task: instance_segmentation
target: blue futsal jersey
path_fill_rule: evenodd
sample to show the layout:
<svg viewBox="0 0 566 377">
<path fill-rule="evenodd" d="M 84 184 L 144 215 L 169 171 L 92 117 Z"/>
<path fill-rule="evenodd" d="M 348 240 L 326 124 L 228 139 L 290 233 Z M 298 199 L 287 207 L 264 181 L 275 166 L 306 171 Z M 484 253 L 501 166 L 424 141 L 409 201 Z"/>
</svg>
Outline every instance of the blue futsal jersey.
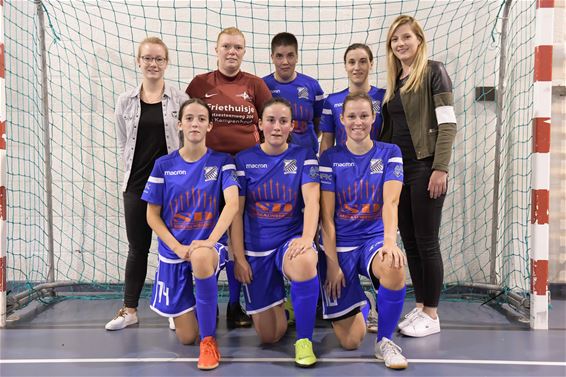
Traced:
<svg viewBox="0 0 566 377">
<path fill-rule="evenodd" d="M 194 240 L 203 240 L 207 239 L 217 223 L 221 211 L 220 204 L 224 189 L 234 185 L 238 185 L 234 162 L 230 155 L 208 149 L 205 155 L 196 162 L 187 162 L 180 155 L 178 150 L 156 160 L 155 164 L 141 198 L 149 203 L 162 206 L 161 217 L 172 234 L 181 244 L 188 245 Z M 171 259 L 180 259 L 161 239 L 158 239 L 158 251 L 161 256 Z M 225 235 L 219 242 L 226 244 Z"/>
<path fill-rule="evenodd" d="M 349 93 L 349 89 L 347 88 L 342 91 L 330 94 L 324 102 L 320 124 L 320 130 L 323 132 L 334 133 L 336 145 L 344 145 L 346 141 L 347 137 L 344 126 L 341 121 L 340 117 L 342 113 L 342 108 L 344 100 Z M 368 94 L 372 100 L 374 111 L 376 115 L 376 119 L 372 127 L 370 134 L 371 139 L 377 140 L 382 127 L 382 106 L 385 93 L 385 89 L 382 89 L 372 86 Z"/>
<path fill-rule="evenodd" d="M 320 85 L 317 80 L 301 73 L 297 73 L 297 77 L 292 81 L 287 83 L 278 82 L 275 78 L 273 73 L 262 78 L 270 90 L 273 97 L 282 97 L 288 100 L 292 106 L 292 115 L 294 126 L 292 137 L 292 142 L 314 150 L 316 154 L 318 151 L 318 138 L 314 130 L 313 119 L 321 117 L 324 93 Z"/>
<path fill-rule="evenodd" d="M 236 155 L 237 174 L 241 185 L 240 195 L 246 198 L 244 217 L 244 242 L 246 251 L 267 251 L 275 249 L 291 238 L 302 234 L 303 226 L 303 213 L 304 203 L 301 190 L 302 185 L 312 182 L 319 183 L 319 175 L 318 162 L 313 150 L 289 143 L 288 149 L 280 155 L 274 156 L 265 154 L 259 145 L 248 149 Z"/>
<path fill-rule="evenodd" d="M 320 170 L 321 190 L 335 192 L 335 211 L 334 218 L 336 233 L 336 247 L 349 247 L 358 246 L 377 236 L 383 236 L 384 228 L 382 218 L 383 194 L 383 187 L 385 182 L 391 180 L 403 181 L 403 162 L 400 150 L 397 145 L 373 141 L 374 145 L 370 151 L 360 156 L 352 154 L 345 146 L 336 146 L 331 148 L 323 153 L 320 160 Z"/>
</svg>

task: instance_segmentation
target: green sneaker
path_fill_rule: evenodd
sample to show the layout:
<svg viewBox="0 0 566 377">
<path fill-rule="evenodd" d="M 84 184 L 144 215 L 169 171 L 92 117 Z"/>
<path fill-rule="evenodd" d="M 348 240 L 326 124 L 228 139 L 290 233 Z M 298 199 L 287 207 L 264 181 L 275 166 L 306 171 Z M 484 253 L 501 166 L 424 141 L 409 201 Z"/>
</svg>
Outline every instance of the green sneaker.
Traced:
<svg viewBox="0 0 566 377">
<path fill-rule="evenodd" d="M 303 338 L 296 341 L 295 346 L 295 364 L 299 367 L 306 368 L 314 366 L 317 361 L 316 357 L 313 351 L 312 342 L 307 338 Z"/>
</svg>

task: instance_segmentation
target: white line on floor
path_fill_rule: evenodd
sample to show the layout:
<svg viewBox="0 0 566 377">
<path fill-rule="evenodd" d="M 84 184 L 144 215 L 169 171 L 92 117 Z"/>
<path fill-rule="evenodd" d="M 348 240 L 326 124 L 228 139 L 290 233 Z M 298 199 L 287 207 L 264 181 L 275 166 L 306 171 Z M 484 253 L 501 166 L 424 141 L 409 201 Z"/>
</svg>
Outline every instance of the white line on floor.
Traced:
<svg viewBox="0 0 566 377">
<path fill-rule="evenodd" d="M 197 362 L 198 358 L 73 358 L 69 359 L 4 359 L 0 360 L 0 364 L 62 364 L 85 363 L 147 363 L 188 362 Z M 519 365 L 542 366 L 566 366 L 566 362 L 545 361 L 505 360 L 475 360 L 453 359 L 408 359 L 409 363 L 426 364 L 473 364 L 496 365 Z M 294 358 L 241 358 L 223 357 L 221 362 L 242 363 L 294 363 Z M 317 362 L 342 363 L 379 363 L 381 362 L 373 358 L 319 358 Z"/>
</svg>

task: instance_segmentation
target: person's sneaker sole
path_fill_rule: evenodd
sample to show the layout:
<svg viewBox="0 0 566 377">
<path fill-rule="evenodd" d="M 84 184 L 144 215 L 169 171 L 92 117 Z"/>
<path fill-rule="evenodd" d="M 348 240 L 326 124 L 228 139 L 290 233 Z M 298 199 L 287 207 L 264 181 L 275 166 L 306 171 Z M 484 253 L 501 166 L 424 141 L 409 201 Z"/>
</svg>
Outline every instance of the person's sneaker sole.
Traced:
<svg viewBox="0 0 566 377">
<path fill-rule="evenodd" d="M 409 331 L 408 332 L 406 328 L 401 330 L 400 329 L 400 333 L 405 336 L 416 338 L 424 337 L 435 334 L 440 332 L 440 329 L 432 329 L 418 334 L 416 333 L 411 334 L 409 329 Z"/>
<path fill-rule="evenodd" d="M 375 356 L 377 360 L 384 363 L 387 368 L 392 369 L 398 370 L 402 369 L 406 369 L 408 366 L 408 362 L 406 362 L 402 364 L 390 364 L 388 365 L 383 358 L 378 354 L 375 355 Z"/>
<path fill-rule="evenodd" d="M 200 370 L 210 370 L 215 369 L 219 366 L 219 362 L 214 365 L 212 366 L 202 366 L 197 364 L 197 368 Z"/>
<path fill-rule="evenodd" d="M 317 361 L 314 362 L 310 364 L 302 364 L 296 361 L 295 360 L 295 365 L 298 367 L 303 368 L 305 369 L 314 367 L 316 365 Z"/>
</svg>

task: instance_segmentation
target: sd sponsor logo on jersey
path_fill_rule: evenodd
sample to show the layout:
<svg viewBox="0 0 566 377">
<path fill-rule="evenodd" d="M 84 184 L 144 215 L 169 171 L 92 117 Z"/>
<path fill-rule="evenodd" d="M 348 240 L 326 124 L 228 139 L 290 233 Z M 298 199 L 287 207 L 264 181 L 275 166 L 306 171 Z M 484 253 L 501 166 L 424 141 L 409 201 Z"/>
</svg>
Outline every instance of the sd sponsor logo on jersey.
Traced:
<svg viewBox="0 0 566 377">
<path fill-rule="evenodd" d="M 290 160 L 284 160 L 284 174 L 296 174 L 297 172 L 297 163 L 296 159 L 292 159 Z"/>
<path fill-rule="evenodd" d="M 307 88 L 305 87 L 298 87 L 297 89 L 297 93 L 298 99 L 304 99 L 308 100 L 309 98 L 309 93 Z"/>
<path fill-rule="evenodd" d="M 382 159 L 371 159 L 370 164 L 370 174 L 382 174 L 383 172 L 383 164 Z"/>
<path fill-rule="evenodd" d="M 218 178 L 218 167 L 216 166 L 212 166 L 206 167 L 205 165 L 204 170 L 205 183 L 207 181 L 209 181 L 214 180 L 215 182 Z"/>
</svg>

